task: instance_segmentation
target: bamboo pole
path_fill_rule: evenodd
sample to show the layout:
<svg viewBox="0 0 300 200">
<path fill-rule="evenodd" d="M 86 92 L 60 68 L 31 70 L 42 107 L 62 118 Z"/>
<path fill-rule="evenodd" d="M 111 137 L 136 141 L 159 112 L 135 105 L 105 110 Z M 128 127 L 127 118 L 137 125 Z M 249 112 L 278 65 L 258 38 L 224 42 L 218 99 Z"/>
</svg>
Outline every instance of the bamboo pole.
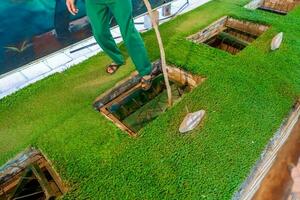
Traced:
<svg viewBox="0 0 300 200">
<path fill-rule="evenodd" d="M 163 74 L 166 86 L 168 98 L 168 105 L 171 106 L 172 106 L 172 96 L 171 89 L 167 72 L 166 65 L 166 61 L 164 48 L 161 36 L 159 30 L 158 25 L 154 17 L 153 12 L 151 5 L 148 0 L 143 0 L 145 5 L 147 9 L 152 22 L 153 28 L 156 34 L 157 39 L 160 51 L 161 61 Z"/>
</svg>

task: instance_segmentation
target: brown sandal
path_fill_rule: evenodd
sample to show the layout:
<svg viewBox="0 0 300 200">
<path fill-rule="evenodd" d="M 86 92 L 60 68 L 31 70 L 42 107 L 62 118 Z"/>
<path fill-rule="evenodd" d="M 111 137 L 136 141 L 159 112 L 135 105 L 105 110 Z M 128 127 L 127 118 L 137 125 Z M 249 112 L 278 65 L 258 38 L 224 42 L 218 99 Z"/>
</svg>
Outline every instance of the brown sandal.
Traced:
<svg viewBox="0 0 300 200">
<path fill-rule="evenodd" d="M 107 73 L 112 75 L 113 74 L 118 70 L 121 65 L 115 64 L 117 63 L 113 63 L 109 64 L 106 68 L 106 71 Z"/>
<path fill-rule="evenodd" d="M 145 75 L 147 76 L 143 76 L 141 79 L 141 86 L 143 90 L 149 90 L 151 88 L 152 84 L 152 76 L 150 75 Z"/>
</svg>

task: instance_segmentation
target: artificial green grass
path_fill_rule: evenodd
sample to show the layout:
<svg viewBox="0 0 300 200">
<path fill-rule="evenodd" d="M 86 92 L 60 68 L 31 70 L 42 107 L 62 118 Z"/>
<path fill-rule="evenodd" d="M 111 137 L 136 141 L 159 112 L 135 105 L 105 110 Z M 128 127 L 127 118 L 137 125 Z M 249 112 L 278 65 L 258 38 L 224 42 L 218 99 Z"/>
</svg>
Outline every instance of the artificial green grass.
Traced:
<svg viewBox="0 0 300 200">
<path fill-rule="evenodd" d="M 29 145 L 33 145 L 41 149 L 53 163 L 62 177 L 69 185 L 69 191 L 63 198 L 68 199 L 230 199 L 247 175 L 263 149 L 289 111 L 300 92 L 300 61 L 299 57 L 300 47 L 300 27 L 299 22 L 300 8 L 296 9 L 286 16 L 282 16 L 262 11 L 249 11 L 242 8 L 249 0 L 215 0 L 160 27 L 165 44 L 168 61 L 191 72 L 208 78 L 204 83 L 182 98 L 182 100 L 140 131 L 138 138 L 130 138 L 123 132 L 92 108 L 92 103 L 97 96 L 113 86 L 116 82 L 129 75 L 133 68 L 130 62 L 113 76 L 105 74 L 104 66 L 110 61 L 105 55 L 100 54 L 77 66 L 70 69 L 63 73 L 54 75 L 14 94 L 0 101 L 0 163 L 2 164 Z M 269 30 L 236 56 L 204 45 L 198 45 L 186 40 L 185 37 L 198 31 L 224 15 L 245 19 L 271 25 Z M 207 112 L 203 125 L 188 135 L 179 135 L 178 128 L 186 112 L 186 105 L 191 112 L 204 108 Z M 152 60 L 160 57 L 153 31 L 143 35 Z M 284 31 L 284 40 L 280 50 L 273 52 L 269 51 L 270 42 L 275 34 Z"/>
</svg>

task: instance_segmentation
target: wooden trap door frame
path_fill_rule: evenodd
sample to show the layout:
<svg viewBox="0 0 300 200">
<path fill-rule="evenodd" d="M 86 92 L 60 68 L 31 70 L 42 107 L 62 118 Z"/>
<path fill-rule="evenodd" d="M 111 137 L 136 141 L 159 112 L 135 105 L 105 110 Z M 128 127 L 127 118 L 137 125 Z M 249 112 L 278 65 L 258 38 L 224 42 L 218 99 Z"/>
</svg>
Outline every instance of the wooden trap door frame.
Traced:
<svg viewBox="0 0 300 200">
<path fill-rule="evenodd" d="M 242 50 L 256 39 L 267 30 L 269 26 L 262 24 L 254 22 L 249 21 L 245 19 L 237 19 L 229 16 L 225 16 L 214 22 L 204 29 L 186 38 L 198 44 L 203 43 L 208 45 L 214 48 L 220 49 L 234 55 Z"/>
<path fill-rule="evenodd" d="M 110 112 L 109 112 L 108 108 L 114 104 L 115 103 L 117 103 L 121 101 L 129 95 L 135 91 L 140 89 L 141 88 L 141 84 L 140 83 L 138 84 L 126 92 L 125 92 L 119 96 L 115 99 L 111 101 L 101 108 L 99 109 L 100 113 L 104 115 L 104 116 L 115 124 L 122 130 L 126 132 L 131 136 L 136 137 L 137 135 L 131 128 L 127 126 L 123 123 L 116 117 Z"/>
<path fill-rule="evenodd" d="M 118 127 L 122 130 L 126 132 L 131 136 L 136 137 L 137 133 L 119 119 L 113 114 L 109 111 L 109 109 L 113 104 L 121 102 L 124 99 L 136 91 L 141 89 L 141 85 L 139 82 L 138 84 L 106 104 L 102 107 L 98 109 L 102 115 L 104 115 L 107 119 L 111 121 Z M 191 90 L 193 89 L 203 82 L 206 79 L 196 75 L 193 75 L 181 69 L 177 68 L 173 66 L 167 66 L 168 76 L 169 79 L 173 82 L 175 82 L 182 85 L 187 85 L 190 89 Z"/>
<path fill-rule="evenodd" d="M 290 11 L 294 9 L 296 6 L 300 4 L 300 0 L 264 0 L 261 7 L 259 8 L 268 11 L 274 12 L 276 13 L 285 15 L 286 14 Z"/>
<path fill-rule="evenodd" d="M 36 179 L 41 187 L 46 199 L 52 199 L 56 197 L 61 196 L 67 192 L 67 187 L 63 183 L 57 172 L 53 168 L 48 160 L 40 153 L 36 155 L 25 161 L 24 166 L 20 166 L 20 171 L 12 176 L 10 179 L 0 186 L 0 197 L 9 198 L 14 198 L 26 184 L 23 180 L 28 180 L 32 178 Z M 32 177 L 26 177 L 30 174 L 28 173 L 32 173 Z M 47 180 L 49 175 L 51 176 L 51 180 Z M 31 194 L 26 195 L 29 197 Z M 50 173 L 47 175 L 46 177 L 46 173 Z M 21 197 L 16 197 L 17 199 Z"/>
</svg>

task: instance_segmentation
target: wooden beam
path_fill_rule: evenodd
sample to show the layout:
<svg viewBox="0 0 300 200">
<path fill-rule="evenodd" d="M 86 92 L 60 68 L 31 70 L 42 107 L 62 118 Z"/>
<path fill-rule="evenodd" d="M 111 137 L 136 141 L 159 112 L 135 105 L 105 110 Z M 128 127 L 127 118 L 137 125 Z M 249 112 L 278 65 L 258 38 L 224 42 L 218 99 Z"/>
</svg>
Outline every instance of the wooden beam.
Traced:
<svg viewBox="0 0 300 200">
<path fill-rule="evenodd" d="M 237 43 L 244 46 L 248 46 L 250 44 L 249 42 L 242 39 L 234 36 L 230 34 L 225 32 L 221 32 L 218 36 L 222 39 L 227 39 L 232 42 L 235 43 Z"/>
<path fill-rule="evenodd" d="M 275 9 L 264 6 L 260 6 L 259 9 L 271 12 L 276 13 L 283 15 L 286 15 L 287 13 L 287 12 Z"/>
<path fill-rule="evenodd" d="M 36 177 L 42 188 L 45 194 L 47 200 L 55 197 L 55 194 L 50 186 L 48 181 L 38 164 L 33 164 L 28 167 L 32 170 L 32 171 Z"/>
</svg>

